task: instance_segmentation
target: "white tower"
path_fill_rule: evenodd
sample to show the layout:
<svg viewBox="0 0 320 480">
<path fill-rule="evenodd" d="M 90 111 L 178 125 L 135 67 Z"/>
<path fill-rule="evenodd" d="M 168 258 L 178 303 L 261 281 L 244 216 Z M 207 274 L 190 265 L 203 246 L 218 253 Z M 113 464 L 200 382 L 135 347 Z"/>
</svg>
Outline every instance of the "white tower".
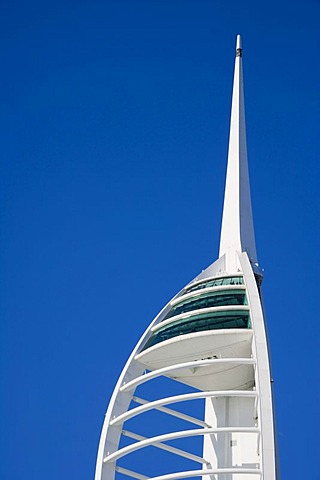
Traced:
<svg viewBox="0 0 320 480">
<path fill-rule="evenodd" d="M 253 226 L 247 158 L 243 88 L 241 39 L 238 35 L 236 53 L 226 185 L 221 233 L 219 258 L 178 293 L 164 308 L 149 326 L 134 349 L 117 383 L 108 408 L 101 435 L 96 468 L 95 480 L 110 480 L 124 478 L 167 480 L 202 477 L 206 480 L 277 480 L 275 442 L 270 370 L 260 287 L 263 276 L 258 267 Z M 149 432 L 148 436 L 140 434 L 143 428 Z M 151 398 L 140 398 L 146 394 Z"/>
</svg>

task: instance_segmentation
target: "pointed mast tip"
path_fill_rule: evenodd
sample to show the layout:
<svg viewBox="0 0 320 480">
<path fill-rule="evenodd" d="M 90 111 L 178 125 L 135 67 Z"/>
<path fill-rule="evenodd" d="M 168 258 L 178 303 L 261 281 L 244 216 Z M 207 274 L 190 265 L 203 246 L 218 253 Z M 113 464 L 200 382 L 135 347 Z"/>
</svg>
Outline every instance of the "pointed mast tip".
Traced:
<svg viewBox="0 0 320 480">
<path fill-rule="evenodd" d="M 242 45 L 241 36 L 239 35 L 237 35 L 236 46 L 236 56 L 238 57 L 242 57 Z"/>
</svg>

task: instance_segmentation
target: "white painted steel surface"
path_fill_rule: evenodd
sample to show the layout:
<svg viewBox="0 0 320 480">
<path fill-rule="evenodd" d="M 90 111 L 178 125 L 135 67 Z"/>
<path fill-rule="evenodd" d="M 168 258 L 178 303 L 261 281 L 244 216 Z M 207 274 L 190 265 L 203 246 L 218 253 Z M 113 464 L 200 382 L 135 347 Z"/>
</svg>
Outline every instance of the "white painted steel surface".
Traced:
<svg viewBox="0 0 320 480">
<path fill-rule="evenodd" d="M 250 189 L 248 168 L 244 100 L 242 64 L 242 53 L 240 36 L 237 37 L 237 55 L 235 61 L 235 65 L 231 116 L 229 142 L 228 161 L 222 222 L 220 242 L 219 258 L 226 254 L 226 268 L 229 273 L 236 272 L 239 266 L 236 253 L 246 251 L 250 259 L 253 264 L 257 263 L 257 258 L 253 222 Z"/>
<path fill-rule="evenodd" d="M 252 217 L 247 157 L 243 89 L 241 40 L 238 35 L 235 65 L 227 173 L 219 258 L 174 297 L 151 323 L 134 349 L 118 381 L 110 401 L 102 430 L 97 458 L 95 480 L 110 480 L 128 477 L 139 479 L 170 480 L 202 476 L 204 480 L 279 480 L 275 464 L 275 439 L 269 359 L 260 289 L 262 279 L 257 260 Z M 154 451 L 175 457 L 175 471 L 168 471 L 168 462 L 164 459 L 155 470 Z M 189 438 L 201 440 L 203 455 L 196 451 L 190 451 L 180 442 Z M 146 450 L 137 472 L 136 461 L 130 466 L 131 458 Z M 131 423 L 139 430 L 146 426 L 153 432 L 149 435 L 131 430 Z M 149 388 L 150 401 L 144 398 L 143 388 Z M 238 279 L 232 285 L 230 275 Z M 184 308 L 184 302 L 195 302 Z M 204 402 L 201 411 L 197 402 Z M 217 305 L 207 306 L 209 300 Z M 196 464 L 190 470 L 190 462 Z M 150 414 L 152 419 L 144 420 Z M 190 291 L 191 287 L 199 290 Z"/>
</svg>

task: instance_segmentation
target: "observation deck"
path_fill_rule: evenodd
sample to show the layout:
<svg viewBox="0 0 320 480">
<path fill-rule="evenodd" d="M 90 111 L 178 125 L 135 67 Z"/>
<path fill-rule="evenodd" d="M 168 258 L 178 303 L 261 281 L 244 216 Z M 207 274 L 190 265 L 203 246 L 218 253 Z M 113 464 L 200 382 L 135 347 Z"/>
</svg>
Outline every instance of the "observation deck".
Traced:
<svg viewBox="0 0 320 480">
<path fill-rule="evenodd" d="M 222 390 L 251 389 L 254 384 L 254 369 L 250 361 L 252 354 L 252 329 L 250 317 L 250 312 L 243 275 L 231 276 L 229 275 L 206 279 L 187 286 L 178 297 L 171 301 L 156 325 L 151 328 L 150 334 L 140 352 L 136 355 L 135 359 L 143 364 L 149 371 L 179 364 L 178 370 L 170 370 L 169 377 L 201 390 Z M 194 367 L 181 368 L 181 364 L 198 361 L 213 360 L 218 360 L 200 368 Z M 248 359 L 248 363 L 243 363 L 243 359 Z"/>
</svg>

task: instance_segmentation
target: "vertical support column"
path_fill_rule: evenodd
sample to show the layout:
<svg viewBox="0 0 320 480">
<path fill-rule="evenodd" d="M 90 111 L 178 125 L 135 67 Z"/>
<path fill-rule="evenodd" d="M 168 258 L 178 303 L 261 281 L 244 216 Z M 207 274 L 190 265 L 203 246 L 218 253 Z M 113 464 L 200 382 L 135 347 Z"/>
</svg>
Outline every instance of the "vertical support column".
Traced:
<svg viewBox="0 0 320 480">
<path fill-rule="evenodd" d="M 247 292 L 251 315 L 252 326 L 254 333 L 254 344 L 253 349 L 255 350 L 256 362 L 256 387 L 259 394 L 260 405 L 258 410 L 261 432 L 261 459 L 263 474 L 263 480 L 276 480 L 275 459 L 275 445 L 274 432 L 273 411 L 271 385 L 270 371 L 268 350 L 263 313 L 259 293 L 254 275 L 247 253 L 239 253 L 239 258 L 243 272 L 247 288 Z"/>
</svg>

